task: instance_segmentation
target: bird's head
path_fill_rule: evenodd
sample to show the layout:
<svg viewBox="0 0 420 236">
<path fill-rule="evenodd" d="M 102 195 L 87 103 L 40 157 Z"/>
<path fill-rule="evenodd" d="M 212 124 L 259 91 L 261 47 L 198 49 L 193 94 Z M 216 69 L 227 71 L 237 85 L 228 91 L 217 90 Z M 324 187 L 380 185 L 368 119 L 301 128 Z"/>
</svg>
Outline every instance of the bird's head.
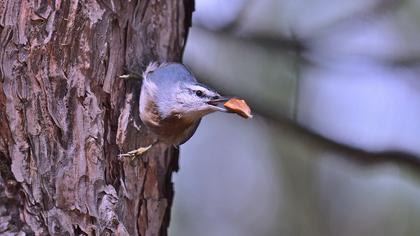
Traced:
<svg viewBox="0 0 420 236">
<path fill-rule="evenodd" d="M 174 115 L 192 120 L 197 120 L 210 113 L 218 111 L 227 112 L 223 105 L 227 99 L 221 96 L 219 93 L 205 85 L 198 82 L 190 71 L 184 65 L 177 63 L 172 63 L 163 65 L 151 64 L 146 70 L 143 76 L 146 79 L 143 81 L 142 92 L 140 102 L 140 108 L 147 103 L 143 101 L 152 100 L 156 105 L 162 118 Z"/>
<path fill-rule="evenodd" d="M 174 109 L 185 117 L 189 117 L 194 119 L 198 119 L 210 113 L 218 111 L 227 112 L 227 110 L 223 107 L 223 103 L 227 101 L 227 98 L 223 97 L 219 93 L 205 85 L 195 82 L 193 83 L 188 81 L 188 82 L 180 84 L 178 88 L 178 92 L 176 93 L 175 100 Z"/>
</svg>

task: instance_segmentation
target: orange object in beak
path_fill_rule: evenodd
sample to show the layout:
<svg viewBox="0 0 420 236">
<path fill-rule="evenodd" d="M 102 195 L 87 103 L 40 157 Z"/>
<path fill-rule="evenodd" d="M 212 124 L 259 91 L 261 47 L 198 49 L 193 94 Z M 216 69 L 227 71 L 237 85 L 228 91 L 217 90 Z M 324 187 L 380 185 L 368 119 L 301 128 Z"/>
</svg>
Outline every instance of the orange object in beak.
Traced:
<svg viewBox="0 0 420 236">
<path fill-rule="evenodd" d="M 231 98 L 226 102 L 224 103 L 224 107 L 229 111 L 237 114 L 247 119 L 253 117 L 251 113 L 251 109 L 250 108 L 244 100 L 235 98 Z"/>
</svg>

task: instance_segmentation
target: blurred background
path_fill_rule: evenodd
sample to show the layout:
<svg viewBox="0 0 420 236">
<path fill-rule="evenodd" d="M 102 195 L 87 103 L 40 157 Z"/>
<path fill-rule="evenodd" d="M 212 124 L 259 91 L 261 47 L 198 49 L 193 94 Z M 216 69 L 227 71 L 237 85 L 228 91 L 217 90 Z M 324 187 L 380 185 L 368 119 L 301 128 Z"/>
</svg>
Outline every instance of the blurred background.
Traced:
<svg viewBox="0 0 420 236">
<path fill-rule="evenodd" d="M 175 197 L 170 233 L 176 236 L 203 236 L 350 235 L 420 235 L 420 61 L 420 0 L 414 0 L 220 0 L 196 0 L 196 10 L 185 53 L 184 60 L 198 78 L 225 94 L 241 97 L 250 104 L 254 112 L 254 119 L 246 120 L 232 114 L 213 114 L 205 118 L 193 138 L 181 147 L 180 171 L 175 175 Z"/>
</svg>

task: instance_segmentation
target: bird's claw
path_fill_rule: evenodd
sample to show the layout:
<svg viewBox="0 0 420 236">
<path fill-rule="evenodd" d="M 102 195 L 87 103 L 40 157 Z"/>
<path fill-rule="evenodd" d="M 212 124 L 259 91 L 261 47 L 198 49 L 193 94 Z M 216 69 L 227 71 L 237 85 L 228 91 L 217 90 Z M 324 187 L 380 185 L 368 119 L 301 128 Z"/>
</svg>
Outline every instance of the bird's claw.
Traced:
<svg viewBox="0 0 420 236">
<path fill-rule="evenodd" d="M 141 79 L 141 75 L 140 77 L 139 75 L 134 73 L 129 73 L 131 74 L 124 74 L 117 77 L 121 79 L 127 79 L 125 80 L 132 79 L 138 80 Z"/>
<path fill-rule="evenodd" d="M 133 150 L 123 154 L 119 154 L 118 156 L 119 160 L 121 160 L 127 157 L 130 157 L 132 161 L 136 159 L 136 157 L 143 155 L 146 152 L 153 146 L 151 145 L 150 145 L 146 147 L 141 147 L 135 150 Z"/>
</svg>

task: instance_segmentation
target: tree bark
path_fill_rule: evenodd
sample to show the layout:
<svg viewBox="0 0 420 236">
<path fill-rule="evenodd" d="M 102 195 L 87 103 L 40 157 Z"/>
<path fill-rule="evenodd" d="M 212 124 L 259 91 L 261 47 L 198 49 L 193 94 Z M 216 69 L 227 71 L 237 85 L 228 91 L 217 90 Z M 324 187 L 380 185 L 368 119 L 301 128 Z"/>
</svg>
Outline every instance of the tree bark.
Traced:
<svg viewBox="0 0 420 236">
<path fill-rule="evenodd" d="M 140 73 L 150 61 L 180 61 L 191 20 L 191 16 L 194 6 L 193 0 L 21 0 L 0 0 L 0 234 L 21 232 L 39 235 L 166 235 L 170 219 L 170 211 L 174 194 L 171 180 L 172 172 L 178 170 L 178 150 L 158 145 L 150 150 L 145 156 L 134 161 L 118 161 L 117 155 L 151 143 L 153 138 L 144 127 L 139 118 L 138 103 L 140 82 L 120 80 L 116 77 L 129 71 Z"/>
</svg>

